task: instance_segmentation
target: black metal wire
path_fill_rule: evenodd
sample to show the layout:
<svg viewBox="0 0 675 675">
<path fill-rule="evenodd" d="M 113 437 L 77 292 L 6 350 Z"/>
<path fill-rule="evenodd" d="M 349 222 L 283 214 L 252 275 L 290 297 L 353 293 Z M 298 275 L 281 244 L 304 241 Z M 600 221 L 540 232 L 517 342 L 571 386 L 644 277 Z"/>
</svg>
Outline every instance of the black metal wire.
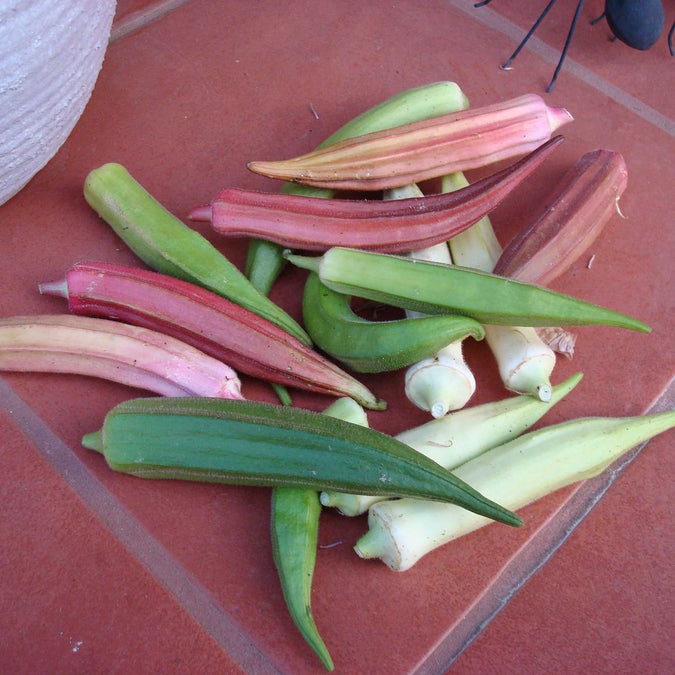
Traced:
<svg viewBox="0 0 675 675">
<path fill-rule="evenodd" d="M 557 79 L 559 72 L 560 71 L 567 53 L 583 4 L 584 0 L 579 0 L 566 40 L 561 56 L 551 81 L 547 89 L 546 88 L 547 94 L 551 92 Z"/>
</svg>

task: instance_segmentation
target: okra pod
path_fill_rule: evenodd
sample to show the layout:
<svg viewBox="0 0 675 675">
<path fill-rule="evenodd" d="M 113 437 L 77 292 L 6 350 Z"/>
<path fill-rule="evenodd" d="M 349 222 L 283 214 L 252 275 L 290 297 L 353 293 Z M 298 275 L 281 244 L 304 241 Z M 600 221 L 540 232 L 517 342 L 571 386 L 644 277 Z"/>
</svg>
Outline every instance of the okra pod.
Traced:
<svg viewBox="0 0 675 675">
<path fill-rule="evenodd" d="M 513 99 L 486 106 L 466 110 L 342 141 L 289 160 L 249 163 L 249 169 L 265 176 L 298 182 L 313 186 L 347 190 L 381 190 L 417 182 L 455 172 L 480 167 L 529 152 L 548 140 L 556 129 L 573 120 L 567 109 L 548 107 L 540 96 L 528 94 Z"/>
<path fill-rule="evenodd" d="M 508 325 L 537 326 L 566 325 L 609 325 L 648 333 L 651 329 L 641 321 L 620 313 L 549 289 L 462 267 L 417 261 L 392 255 L 335 247 L 318 257 L 286 254 L 287 259 L 298 266 L 316 272 L 323 283 L 338 292 L 430 314 L 458 313 L 469 316 L 482 323 Z"/>
<path fill-rule="evenodd" d="M 239 372 L 275 383 L 329 395 L 350 396 L 367 407 L 377 409 L 385 408 L 385 403 L 351 375 L 270 321 L 210 291 L 189 282 L 151 271 L 107 263 L 80 262 L 71 267 L 62 280 L 40 284 L 40 292 L 67 298 L 72 313 L 116 319 L 171 335 L 230 365 Z"/>
<path fill-rule="evenodd" d="M 31 316 L 16 316 L 0 319 L 0 370 L 18 372 L 67 373 L 106 379 L 166 396 L 183 396 L 194 395 L 214 397 L 242 398 L 239 378 L 230 366 L 175 338 L 153 330 L 99 318 L 64 315 L 35 315 Z"/>
<path fill-rule="evenodd" d="M 102 429 L 83 438 L 83 446 L 102 452 L 112 469 L 143 478 L 174 479 L 246 485 L 300 487 L 392 496 L 412 496 L 454 503 L 510 525 L 521 525 L 520 518 L 483 497 L 444 468 L 386 434 L 306 410 L 264 403 L 195 397 L 134 399 L 118 405 L 107 414 Z"/>
<path fill-rule="evenodd" d="M 195 209 L 190 215 L 191 220 L 208 220 L 216 232 L 227 237 L 254 236 L 294 249 L 324 251 L 335 245 L 389 253 L 411 251 L 443 242 L 463 231 L 491 211 L 540 165 L 564 140 L 562 136 L 556 136 L 510 166 L 461 189 L 452 192 L 386 201 L 369 200 L 327 199 L 227 188 L 221 191 L 208 206 Z"/>
<path fill-rule="evenodd" d="M 273 489 L 271 507 L 271 533 L 274 563 L 277 569 L 285 601 L 290 614 L 301 634 L 319 657 L 325 668 L 331 672 L 334 668 L 333 661 L 313 619 L 311 607 L 311 591 L 317 551 L 319 521 L 321 506 L 317 492 L 308 488 L 277 487 Z M 342 398 L 324 410 L 322 414 L 367 427 L 367 419 L 363 410 L 353 399 Z"/>
<path fill-rule="evenodd" d="M 304 324 L 316 346 L 354 371 L 371 373 L 397 370 L 432 354 L 450 341 L 471 336 L 479 341 L 484 333 L 481 324 L 469 317 L 451 315 L 396 319 L 385 321 L 370 321 L 359 316 L 351 309 L 349 297 L 334 291 L 322 284 L 317 275 L 311 272 L 305 283 L 303 298 L 303 316 Z"/>
<path fill-rule="evenodd" d="M 345 139 L 441 115 L 464 108 L 468 105 L 466 97 L 455 82 L 440 81 L 403 91 L 365 111 L 342 126 L 317 147 L 320 148 Z M 244 272 L 255 287 L 267 296 L 284 264 L 283 247 L 262 239 L 253 239 L 250 243 Z M 327 198 L 333 197 L 334 191 L 287 182 L 280 188 L 283 194 Z"/>
<path fill-rule="evenodd" d="M 139 258 L 156 271 L 194 283 L 225 297 L 276 324 L 307 345 L 311 344 L 309 336 L 293 318 L 254 287 L 243 273 L 207 240 L 168 211 L 139 184 L 122 165 L 109 163 L 90 172 L 85 180 L 84 194 L 87 201 Z"/>
<path fill-rule="evenodd" d="M 635 417 L 581 418 L 539 429 L 496 447 L 457 467 L 455 473 L 495 499 L 514 509 L 518 509 L 563 487 L 598 475 L 628 450 L 675 426 L 675 410 Z M 412 499 L 376 503 L 369 511 L 369 531 L 357 541 L 355 549 L 359 556 L 366 558 L 379 557 L 392 569 L 398 571 L 407 570 L 430 551 L 490 522 L 453 508 Z"/>
</svg>

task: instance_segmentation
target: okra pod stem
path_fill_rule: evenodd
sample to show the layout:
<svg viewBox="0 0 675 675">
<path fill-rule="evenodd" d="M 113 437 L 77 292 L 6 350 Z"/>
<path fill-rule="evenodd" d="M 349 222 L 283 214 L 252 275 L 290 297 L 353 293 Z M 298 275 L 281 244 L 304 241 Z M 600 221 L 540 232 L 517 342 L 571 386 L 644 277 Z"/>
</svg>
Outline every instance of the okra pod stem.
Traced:
<svg viewBox="0 0 675 675">
<path fill-rule="evenodd" d="M 484 498 L 433 461 L 383 433 L 306 410 L 257 402 L 188 397 L 184 398 L 136 399 L 120 404 L 107 414 L 101 431 L 84 437 L 83 445 L 101 452 L 112 469 L 140 477 L 268 486 L 302 487 L 394 496 L 408 495 L 424 499 L 438 499 L 458 504 L 510 525 L 522 524 L 519 517 Z"/>
<path fill-rule="evenodd" d="M 641 321 L 615 311 L 545 288 L 466 268 L 418 261 L 385 254 L 334 247 L 320 257 L 300 256 L 286 253 L 287 259 L 298 266 L 316 272 L 323 283 L 338 292 L 430 314 L 458 313 L 469 316 L 482 323 L 508 325 L 539 326 L 564 325 L 609 325 L 648 333 L 651 329 Z"/>
<path fill-rule="evenodd" d="M 311 344 L 310 338 L 292 317 L 256 289 L 242 273 L 219 251 L 207 240 L 168 211 L 155 199 L 119 164 L 109 163 L 91 171 L 85 180 L 84 193 L 87 202 L 113 229 L 135 254 L 156 271 L 194 283 L 225 297 L 276 324 L 306 344 Z"/>
</svg>

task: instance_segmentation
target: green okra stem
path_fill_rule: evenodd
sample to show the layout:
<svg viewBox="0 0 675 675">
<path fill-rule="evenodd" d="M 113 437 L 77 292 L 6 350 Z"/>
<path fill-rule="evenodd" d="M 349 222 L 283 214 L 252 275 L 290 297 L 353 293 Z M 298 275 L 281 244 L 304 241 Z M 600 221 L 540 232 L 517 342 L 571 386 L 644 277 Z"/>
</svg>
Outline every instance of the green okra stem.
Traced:
<svg viewBox="0 0 675 675">
<path fill-rule="evenodd" d="M 298 487 L 435 499 L 450 501 L 510 525 L 522 524 L 517 516 L 484 498 L 437 464 L 386 434 L 306 410 L 250 401 L 230 401 L 200 397 L 169 399 L 146 398 L 129 400 L 112 409 L 105 417 L 102 439 L 105 459 L 112 469 L 145 478 L 174 479 L 249 485 Z M 86 436 L 84 443 L 96 447 L 96 441 Z"/>
</svg>

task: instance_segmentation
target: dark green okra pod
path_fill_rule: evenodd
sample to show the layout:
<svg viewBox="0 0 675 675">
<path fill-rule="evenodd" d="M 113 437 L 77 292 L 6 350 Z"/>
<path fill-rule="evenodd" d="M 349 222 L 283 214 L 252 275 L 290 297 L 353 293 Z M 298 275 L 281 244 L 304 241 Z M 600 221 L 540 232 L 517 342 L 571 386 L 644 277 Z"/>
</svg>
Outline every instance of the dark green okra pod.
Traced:
<svg viewBox="0 0 675 675">
<path fill-rule="evenodd" d="M 272 525 L 271 530 L 274 560 L 279 576 L 286 604 L 296 626 L 307 642 L 317 654 L 327 670 L 334 670 L 333 661 L 313 619 L 311 608 L 311 590 L 317 551 L 319 520 L 321 507 L 317 491 L 306 488 L 294 488 L 276 487 L 272 495 Z M 367 427 L 367 417 L 362 407 L 350 398 L 341 398 L 325 410 L 323 414 Z"/>
<path fill-rule="evenodd" d="M 479 340 L 484 337 L 483 326 L 472 318 L 463 316 L 441 315 L 383 321 L 369 321 L 360 317 L 351 310 L 349 297 L 330 289 L 321 282 L 316 274 L 310 273 L 306 282 L 303 297 L 303 315 L 304 323 L 315 345 L 356 372 L 381 372 L 395 370 L 409 365 L 434 354 L 449 343 L 470 336 Z"/>
<path fill-rule="evenodd" d="M 106 416 L 102 430 L 83 437 L 83 445 L 102 452 L 112 469 L 142 477 L 267 486 L 305 487 L 314 489 L 394 496 L 411 496 L 454 503 L 506 524 L 518 526 L 523 520 L 481 495 L 436 463 L 386 434 L 303 409 L 249 401 L 235 401 L 202 397 L 144 398 L 127 401 L 113 408 Z"/>
</svg>

